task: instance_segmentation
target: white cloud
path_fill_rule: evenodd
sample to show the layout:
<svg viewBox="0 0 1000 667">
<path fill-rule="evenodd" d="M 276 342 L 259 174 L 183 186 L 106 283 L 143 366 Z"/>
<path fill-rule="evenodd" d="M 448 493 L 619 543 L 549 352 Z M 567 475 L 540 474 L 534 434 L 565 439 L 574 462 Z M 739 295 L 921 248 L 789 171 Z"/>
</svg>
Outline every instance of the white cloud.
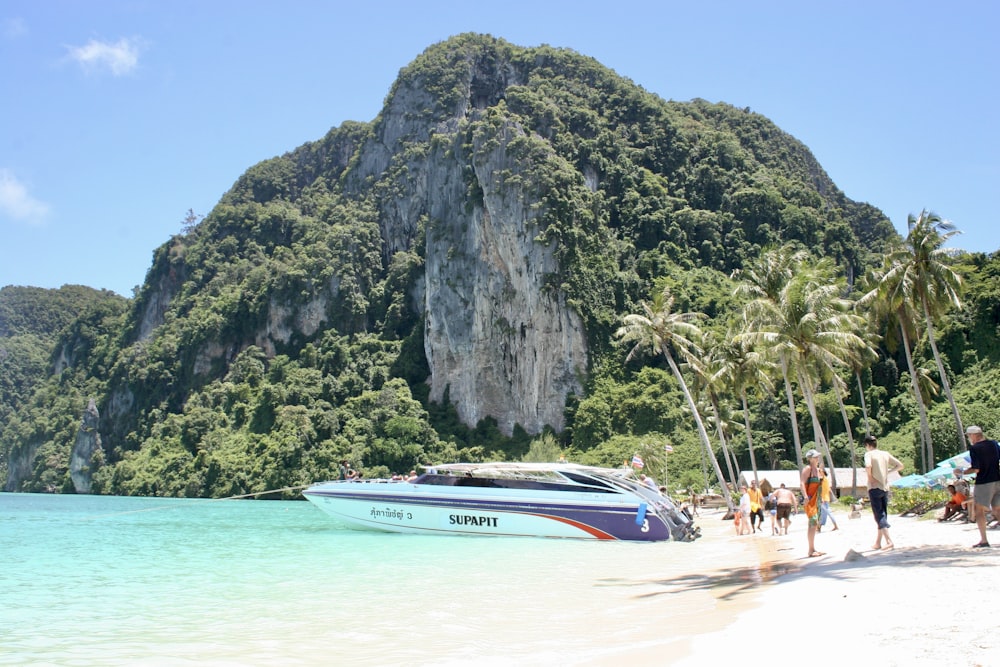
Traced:
<svg viewBox="0 0 1000 667">
<path fill-rule="evenodd" d="M 0 168 L 0 215 L 20 221 L 36 224 L 42 223 L 49 213 L 49 205 L 32 197 L 25 186 L 20 182 L 10 170 Z"/>
<path fill-rule="evenodd" d="M 87 71 L 109 70 L 114 76 L 120 76 L 130 73 L 138 66 L 139 45 L 136 41 L 123 38 L 116 43 L 110 43 L 91 40 L 86 45 L 79 47 L 69 47 L 69 55 Z"/>
</svg>

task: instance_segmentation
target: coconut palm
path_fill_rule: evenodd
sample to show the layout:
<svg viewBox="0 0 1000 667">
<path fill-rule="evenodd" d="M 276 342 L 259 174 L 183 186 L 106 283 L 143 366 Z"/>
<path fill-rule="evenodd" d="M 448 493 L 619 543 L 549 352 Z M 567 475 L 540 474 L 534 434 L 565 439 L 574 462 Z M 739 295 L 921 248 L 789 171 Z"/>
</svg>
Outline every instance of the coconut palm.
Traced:
<svg viewBox="0 0 1000 667">
<path fill-rule="evenodd" d="M 727 465 L 730 481 L 734 488 L 738 488 L 738 462 L 734 468 L 735 455 L 729 448 L 727 433 L 727 420 L 722 407 L 723 395 L 729 391 L 728 362 L 723 352 L 724 346 L 715 334 L 708 332 L 704 351 L 697 365 L 691 368 L 695 371 L 696 381 L 696 392 L 703 395 L 716 426 L 723 455 Z"/>
<path fill-rule="evenodd" d="M 923 319 L 929 343 L 940 378 L 941 387 L 950 405 L 955 422 L 957 439 L 960 451 L 965 445 L 964 428 L 935 339 L 934 320 L 949 307 L 961 308 L 959 294 L 962 284 L 962 278 L 951 266 L 948 251 L 942 246 L 958 233 L 953 224 L 924 209 L 919 216 L 908 215 L 908 233 L 904 242 L 889 255 L 889 268 L 885 276 L 885 280 L 894 281 L 911 288 L 906 298 L 912 300 Z M 933 455 L 928 464 L 933 463 Z"/>
<path fill-rule="evenodd" d="M 722 488 L 722 493 L 730 512 L 734 508 L 733 500 L 713 451 L 708 435 L 692 394 L 674 357 L 675 352 L 689 364 L 696 363 L 696 357 L 703 353 L 697 342 L 703 334 L 695 321 L 705 316 L 699 313 L 672 313 L 674 300 L 668 289 L 653 295 L 652 303 L 641 302 L 642 312 L 626 315 L 623 320 L 623 324 L 614 334 L 623 343 L 634 344 L 626 359 L 630 360 L 643 349 L 650 349 L 655 353 L 663 355 L 684 395 L 704 448 Z"/>
<path fill-rule="evenodd" d="M 800 247 L 792 244 L 771 248 L 760 255 L 743 269 L 734 272 L 733 276 L 740 279 L 734 294 L 748 300 L 744 310 L 745 331 L 739 336 L 745 338 L 748 334 L 771 319 L 783 292 L 799 268 L 809 257 L 808 252 Z M 791 380 L 792 370 L 787 348 L 779 347 L 767 351 L 778 361 L 782 376 L 787 402 L 797 466 L 801 468 L 803 464 L 801 441 Z"/>
<path fill-rule="evenodd" d="M 744 340 L 739 340 L 738 333 L 730 332 L 726 334 L 726 341 L 719 347 L 719 354 L 724 361 L 720 369 L 732 391 L 740 396 L 744 422 L 744 427 L 754 480 L 758 482 L 758 471 L 751 428 L 748 398 L 748 391 L 758 386 L 769 392 L 773 390 L 771 376 L 775 365 L 754 349 Z"/>
<path fill-rule="evenodd" d="M 912 298 L 914 290 L 910 284 L 915 277 L 903 271 L 891 271 L 896 265 L 890 256 L 886 257 L 883 266 L 870 272 L 865 278 L 863 288 L 864 292 L 856 304 L 869 312 L 871 317 L 886 324 L 885 344 L 891 353 L 902 346 L 909 373 L 920 424 L 921 454 L 922 470 L 926 472 L 935 461 L 926 407 L 919 383 L 919 376 L 913 360 L 911 340 L 917 338 L 916 315 Z"/>
<path fill-rule="evenodd" d="M 857 332 L 861 341 L 861 346 L 847 351 L 845 361 L 856 379 L 866 436 L 871 434 L 866 402 L 862 380 L 862 372 L 878 359 L 878 353 L 875 347 L 880 339 L 873 331 L 870 319 L 859 317 L 862 328 Z M 851 458 L 852 478 L 852 496 L 857 497 L 857 448 L 849 418 L 844 403 L 843 396 L 849 393 L 846 382 L 838 375 L 834 374 L 833 381 L 835 388 L 839 382 L 841 386 L 837 391 L 837 396 L 848 439 Z"/>
<path fill-rule="evenodd" d="M 857 384 L 865 429 L 865 436 L 871 435 L 871 429 L 862 379 L 862 373 L 878 360 L 877 346 L 882 339 L 874 330 L 874 325 L 871 319 L 862 316 L 863 328 L 858 333 L 863 343 L 862 347 L 850 351 L 846 359 L 855 377 Z"/>
<path fill-rule="evenodd" d="M 777 301 L 764 304 L 756 320 L 756 330 L 743 335 L 752 343 L 773 351 L 786 369 L 791 361 L 812 421 L 815 441 L 824 448 L 831 471 L 834 466 L 818 416 L 814 398 L 815 387 L 824 373 L 846 365 L 844 360 L 852 348 L 860 347 L 863 343 L 855 331 L 861 327 L 858 316 L 851 311 L 851 303 L 841 296 L 845 288 L 843 278 L 835 279 L 835 268 L 831 261 L 825 259 L 809 264 L 801 264 L 796 274 L 782 290 Z"/>
</svg>

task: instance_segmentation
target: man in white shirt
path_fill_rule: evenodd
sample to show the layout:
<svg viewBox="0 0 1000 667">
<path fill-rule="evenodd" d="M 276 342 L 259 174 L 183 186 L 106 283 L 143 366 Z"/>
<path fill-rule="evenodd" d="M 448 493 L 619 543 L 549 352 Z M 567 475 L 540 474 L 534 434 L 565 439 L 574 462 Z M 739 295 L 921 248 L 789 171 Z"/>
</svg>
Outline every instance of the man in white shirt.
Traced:
<svg viewBox="0 0 1000 667">
<path fill-rule="evenodd" d="M 888 477 L 890 473 L 897 472 L 903 468 L 902 463 L 886 451 L 877 449 L 877 441 L 875 437 L 869 435 L 863 440 L 866 450 L 864 461 L 867 477 L 868 493 L 871 507 L 878 529 L 877 538 L 873 548 L 877 550 L 883 549 L 883 539 L 886 549 L 892 549 L 894 545 L 889 535 L 888 530 L 890 526 L 887 519 L 888 491 Z"/>
</svg>

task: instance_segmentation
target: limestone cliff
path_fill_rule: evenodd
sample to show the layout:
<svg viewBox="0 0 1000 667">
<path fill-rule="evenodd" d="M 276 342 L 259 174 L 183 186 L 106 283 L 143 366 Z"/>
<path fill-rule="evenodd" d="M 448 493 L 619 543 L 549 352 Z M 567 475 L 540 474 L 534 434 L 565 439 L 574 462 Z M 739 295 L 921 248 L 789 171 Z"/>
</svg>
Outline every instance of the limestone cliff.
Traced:
<svg viewBox="0 0 1000 667">
<path fill-rule="evenodd" d="M 507 86 L 518 82 L 510 63 L 478 53 L 454 67 L 459 82 L 456 103 L 432 124 L 412 112 L 432 104 L 422 78 L 402 79 L 390 97 L 375 136 L 364 149 L 352 182 L 375 177 L 394 181 L 402 196 L 384 199 L 379 215 L 385 257 L 413 246 L 421 218 L 426 222 L 424 280 L 415 290 L 425 322 L 425 351 L 430 371 L 431 400 L 441 401 L 447 393 L 463 422 L 471 426 L 487 416 L 496 419 L 502 432 L 509 435 L 517 424 L 533 435 L 547 425 L 561 431 L 566 396 L 580 393 L 588 362 L 584 324 L 559 290 L 546 287 L 546 279 L 559 270 L 552 248 L 540 242 L 542 205 L 537 184 L 525 172 L 532 164 L 510 146 L 527 134 L 513 119 L 484 121 L 485 108 L 501 99 Z"/>
<path fill-rule="evenodd" d="M 70 467 L 70 476 L 76 493 L 91 493 L 93 466 L 96 452 L 98 458 L 102 458 L 101 437 L 98 431 L 100 416 L 95 400 L 91 398 L 83 414 L 82 420 L 71 452 Z"/>
</svg>

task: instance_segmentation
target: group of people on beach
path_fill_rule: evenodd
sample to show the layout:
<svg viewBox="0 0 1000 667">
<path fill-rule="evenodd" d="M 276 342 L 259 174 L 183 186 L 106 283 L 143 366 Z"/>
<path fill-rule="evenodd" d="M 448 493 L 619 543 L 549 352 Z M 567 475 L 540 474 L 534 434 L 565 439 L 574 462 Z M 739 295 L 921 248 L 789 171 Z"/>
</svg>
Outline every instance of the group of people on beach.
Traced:
<svg viewBox="0 0 1000 667">
<path fill-rule="evenodd" d="M 995 440 L 987 439 L 980 426 L 970 426 L 965 430 L 969 444 L 970 466 L 956 471 L 956 483 L 965 484 L 964 494 L 959 492 L 955 484 L 948 487 L 951 495 L 944 518 L 964 508 L 971 511 L 980 533 L 980 540 L 973 548 L 988 548 L 987 529 L 987 512 L 992 511 L 994 519 L 1000 520 L 1000 445 Z M 792 513 L 798 511 L 799 497 L 783 485 L 773 490 L 765 479 L 760 489 L 754 479 L 749 485 L 742 485 L 738 511 L 734 512 L 735 529 L 739 536 L 763 531 L 763 512 L 770 512 L 772 535 L 787 535 Z M 894 545 L 889 532 L 888 511 L 889 475 L 903 470 L 903 463 L 886 451 L 879 449 L 877 439 L 869 434 L 863 441 L 865 448 L 864 465 L 867 477 L 868 499 L 876 526 L 875 550 L 892 549 Z M 829 508 L 832 492 L 827 471 L 822 467 L 820 451 L 811 448 L 804 456 L 807 462 L 800 474 L 800 485 L 807 522 L 807 556 L 814 557 L 826 555 L 815 547 L 816 534 L 831 520 L 835 531 L 839 528 Z M 976 474 L 976 481 L 970 500 L 964 476 Z"/>
<path fill-rule="evenodd" d="M 765 531 L 763 527 L 765 512 L 770 520 L 771 535 L 788 535 L 792 515 L 798 512 L 799 506 L 798 496 L 783 483 L 777 488 L 772 487 L 766 479 L 758 486 L 756 480 L 752 480 L 748 485 L 741 485 L 739 510 L 733 514 L 737 534 L 742 535 Z M 819 528 L 826 525 L 827 521 L 831 521 L 835 531 L 839 528 L 829 508 L 831 492 L 828 480 L 821 488 Z"/>
</svg>

